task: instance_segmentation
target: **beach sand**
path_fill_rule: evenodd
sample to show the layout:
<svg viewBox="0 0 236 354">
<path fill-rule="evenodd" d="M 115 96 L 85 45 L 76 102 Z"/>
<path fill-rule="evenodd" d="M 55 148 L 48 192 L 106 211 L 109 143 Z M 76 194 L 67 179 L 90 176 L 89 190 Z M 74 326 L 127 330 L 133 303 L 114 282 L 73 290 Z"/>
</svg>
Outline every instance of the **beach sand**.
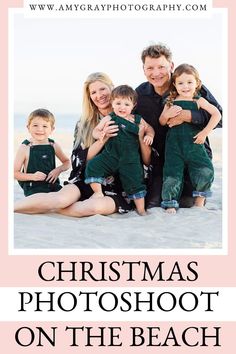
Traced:
<svg viewBox="0 0 236 354">
<path fill-rule="evenodd" d="M 168 215 L 160 208 L 153 208 L 148 210 L 148 216 L 139 217 L 135 211 L 123 215 L 115 214 L 108 216 L 95 215 L 90 217 L 78 218 L 67 217 L 55 214 L 26 215 L 22 214 L 14 214 L 14 248 L 18 250 L 23 249 L 86 249 L 143 249 L 152 250 L 154 254 L 156 249 L 214 249 L 218 250 L 222 248 L 222 143 L 221 130 L 217 129 L 210 137 L 214 157 L 213 161 L 215 169 L 215 180 L 212 188 L 213 196 L 207 200 L 206 208 L 179 209 L 176 215 Z M 59 132 L 53 136 L 61 145 L 69 156 L 71 150 L 72 134 Z M 14 199 L 16 200 L 24 197 L 21 189 L 16 181 L 14 181 Z M 25 137 L 23 133 L 16 132 L 15 144 L 16 148 Z M 61 177 L 66 180 L 68 172 Z"/>
</svg>

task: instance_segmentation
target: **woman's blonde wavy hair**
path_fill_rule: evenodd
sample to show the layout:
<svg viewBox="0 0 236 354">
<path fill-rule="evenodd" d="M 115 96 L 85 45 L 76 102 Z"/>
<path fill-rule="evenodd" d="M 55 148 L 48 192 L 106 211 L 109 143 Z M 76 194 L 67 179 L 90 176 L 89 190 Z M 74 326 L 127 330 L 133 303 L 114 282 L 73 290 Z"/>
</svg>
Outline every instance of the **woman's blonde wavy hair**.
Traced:
<svg viewBox="0 0 236 354">
<path fill-rule="evenodd" d="M 79 121 L 76 126 L 75 133 L 74 138 L 75 136 L 75 147 L 82 143 L 84 148 L 87 148 L 91 146 L 95 140 L 92 136 L 92 132 L 96 125 L 99 123 L 100 113 L 97 107 L 93 102 L 90 97 L 89 87 L 93 82 L 99 81 L 103 83 L 109 87 L 111 91 L 114 87 L 113 83 L 107 74 L 100 72 L 96 72 L 89 75 L 84 83 L 83 90 L 82 113 L 81 117 Z"/>
<path fill-rule="evenodd" d="M 197 96 L 200 90 L 202 84 L 200 79 L 198 71 L 191 65 L 185 63 L 180 65 L 175 69 L 171 79 L 170 92 L 168 98 L 167 96 L 166 104 L 169 106 L 173 105 L 173 101 L 175 100 L 178 95 L 178 93 L 176 89 L 175 84 L 177 78 L 184 73 L 194 76 L 197 83 L 197 86 L 195 91 L 194 96 Z"/>
</svg>

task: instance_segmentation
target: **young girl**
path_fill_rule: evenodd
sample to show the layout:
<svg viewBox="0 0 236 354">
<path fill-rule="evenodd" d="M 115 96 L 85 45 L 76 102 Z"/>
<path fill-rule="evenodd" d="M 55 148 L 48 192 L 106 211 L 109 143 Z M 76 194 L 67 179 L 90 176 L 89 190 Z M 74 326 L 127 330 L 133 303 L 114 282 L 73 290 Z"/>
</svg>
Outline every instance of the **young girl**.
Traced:
<svg viewBox="0 0 236 354">
<path fill-rule="evenodd" d="M 187 167 L 194 190 L 193 195 L 195 198 L 195 206 L 203 207 L 205 202 L 205 198 L 210 195 L 210 188 L 214 178 L 214 171 L 212 163 L 203 144 L 208 135 L 217 125 L 221 118 L 219 110 L 205 99 L 199 95 L 201 84 L 197 70 L 192 66 L 187 64 L 182 64 L 175 69 L 172 79 L 171 90 L 162 114 L 159 120 L 161 125 L 166 125 L 171 118 L 179 114 L 182 109 L 187 110 L 195 110 L 202 109 L 208 112 L 211 116 L 210 120 L 205 128 L 201 130 L 201 127 L 187 123 L 175 126 L 169 129 L 166 140 L 165 157 L 165 161 L 163 173 L 162 201 L 161 206 L 169 213 L 175 213 L 179 206 L 178 202 L 182 191 L 183 184 L 184 171 Z"/>
<path fill-rule="evenodd" d="M 119 128 L 118 133 L 105 144 L 103 152 L 91 160 L 87 164 L 85 175 L 85 183 L 89 183 L 94 193 L 93 197 L 97 198 L 103 196 L 102 189 L 102 185 L 105 181 L 107 177 L 115 173 L 118 173 L 123 187 L 129 199 L 134 200 L 138 214 L 145 215 L 144 198 L 146 194 L 146 188 L 144 182 L 143 166 L 141 162 L 139 138 L 139 130 L 144 128 L 145 136 L 141 138 L 146 145 L 151 145 L 154 137 L 154 130 L 138 115 L 131 116 L 131 113 L 137 101 L 137 94 L 129 85 L 122 85 L 117 87 L 112 91 L 111 98 L 113 112 L 103 118 L 94 131 L 96 137 L 98 131 L 102 131 L 106 123 L 112 119 Z"/>
</svg>

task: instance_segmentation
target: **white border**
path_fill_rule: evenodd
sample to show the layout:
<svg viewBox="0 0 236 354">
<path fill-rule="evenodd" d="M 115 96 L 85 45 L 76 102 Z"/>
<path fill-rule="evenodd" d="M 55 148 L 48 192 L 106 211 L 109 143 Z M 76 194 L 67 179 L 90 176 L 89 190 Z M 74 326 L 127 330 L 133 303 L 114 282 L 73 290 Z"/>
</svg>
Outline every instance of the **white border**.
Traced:
<svg viewBox="0 0 236 354">
<path fill-rule="evenodd" d="M 81 287 L 70 286 L 70 288 L 66 287 L 7 287 L 1 288 L 0 299 L 0 309 L 1 315 L 0 322 L 48 322 L 68 322 L 72 324 L 84 321 L 87 323 L 100 321 L 119 322 L 140 321 L 157 322 L 183 322 L 188 321 L 192 322 L 219 321 L 235 321 L 236 313 L 236 308 L 232 305 L 236 296 L 236 287 L 125 287 Z M 105 309 L 115 309 L 111 311 L 104 311 L 98 301 L 100 299 Z M 180 306 L 180 297 L 182 297 L 182 306 L 189 311 L 183 310 Z M 124 300 L 125 298 L 131 306 L 129 311 Z M 58 306 L 58 299 L 61 295 L 60 301 L 61 307 Z M 52 305 L 55 311 L 48 311 Z M 138 303 L 139 311 L 134 311 Z M 32 294 L 32 299 L 29 299 L 28 293 Z M 24 311 L 18 311 L 23 305 Z M 41 311 L 35 310 L 38 305 Z M 167 312 L 161 309 L 171 309 Z M 85 311 L 89 307 L 92 311 Z M 71 309 L 69 312 L 62 309 Z M 87 299 L 87 293 L 89 296 L 89 302 Z M 122 312 L 121 308 L 127 310 Z M 176 298 L 176 305 L 173 303 Z M 116 305 L 115 299 L 118 300 Z M 38 297 L 35 293 L 39 293 Z M 152 307 L 152 311 L 148 310 Z"/>
<path fill-rule="evenodd" d="M 222 189 L 223 193 L 222 198 L 223 205 L 222 210 L 222 248 L 218 249 L 101 249 L 18 249 L 14 249 L 14 228 L 13 197 L 13 182 L 13 178 L 8 185 L 8 206 L 8 247 L 9 255 L 85 255 L 142 255 L 146 256 L 151 255 L 202 255 L 228 255 L 228 185 L 227 183 L 228 179 L 228 55 L 224 55 L 222 62 L 222 71 L 227 73 L 224 77 L 222 93 L 223 92 L 222 104 L 224 115 L 224 125 L 222 137 L 222 162 Z M 8 121 L 9 125 L 8 134 L 8 161 L 9 159 L 8 170 L 9 176 L 12 176 L 12 163 L 14 160 L 13 147 L 12 140 L 13 142 L 14 124 L 14 91 L 13 87 L 14 69 L 14 15 L 18 13 L 24 13 L 24 8 L 16 9 L 12 8 L 8 10 L 9 17 L 8 26 L 9 44 L 8 49 L 8 76 L 9 80 L 8 93 L 8 107 L 9 117 Z M 211 8 L 216 13 L 221 13 L 223 20 L 223 38 L 225 38 L 222 49 L 224 53 L 228 53 L 228 8 Z"/>
</svg>

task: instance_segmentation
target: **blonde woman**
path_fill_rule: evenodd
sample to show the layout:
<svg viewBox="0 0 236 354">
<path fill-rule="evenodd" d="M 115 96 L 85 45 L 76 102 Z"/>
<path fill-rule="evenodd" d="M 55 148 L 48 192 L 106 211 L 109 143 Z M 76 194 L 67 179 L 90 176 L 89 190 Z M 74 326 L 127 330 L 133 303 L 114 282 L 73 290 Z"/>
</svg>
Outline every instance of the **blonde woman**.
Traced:
<svg viewBox="0 0 236 354">
<path fill-rule="evenodd" d="M 45 213 L 53 210 L 64 215 L 79 217 L 98 214 L 107 215 L 117 212 L 123 213 L 132 209 L 132 206 L 128 204 L 126 200 L 122 195 L 122 188 L 119 180 L 114 176 L 110 176 L 107 180 L 103 190 L 105 197 L 97 198 L 90 198 L 93 192 L 89 185 L 84 184 L 84 174 L 86 163 L 100 152 L 108 139 L 117 134 L 118 127 L 110 121 L 105 125 L 101 134 L 106 138 L 95 140 L 92 136 L 93 129 L 99 123 L 100 119 L 107 115 L 112 111 L 111 102 L 111 92 L 113 88 L 113 84 L 110 78 L 104 73 L 98 72 L 89 75 L 84 84 L 83 93 L 83 105 L 81 118 L 77 125 L 75 132 L 75 143 L 71 158 L 72 168 L 68 183 L 59 192 L 43 193 L 39 193 L 25 198 L 15 203 L 15 212 L 32 214 L 35 213 Z M 142 144 L 140 148 L 144 165 L 148 165 L 150 161 L 151 149 L 149 145 Z"/>
</svg>

